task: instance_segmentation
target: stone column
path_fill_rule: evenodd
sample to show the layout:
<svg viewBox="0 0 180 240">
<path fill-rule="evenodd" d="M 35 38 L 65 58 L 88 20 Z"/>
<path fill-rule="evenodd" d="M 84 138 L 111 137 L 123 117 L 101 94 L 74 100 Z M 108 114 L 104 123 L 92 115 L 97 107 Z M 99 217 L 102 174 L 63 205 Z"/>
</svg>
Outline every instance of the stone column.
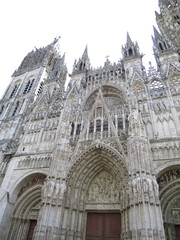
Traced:
<svg viewBox="0 0 180 240">
<path fill-rule="evenodd" d="M 128 151 L 128 155 L 130 170 L 130 180 L 128 192 L 129 202 L 128 214 L 129 218 L 129 231 L 125 233 L 131 237 L 129 239 L 137 240 L 155 239 L 165 239 L 162 216 L 160 205 L 159 196 L 159 188 L 156 179 L 154 175 L 153 162 L 151 154 L 151 150 L 149 141 L 146 136 L 143 123 L 141 117 L 141 115 L 136 104 L 132 105 L 131 113 L 129 119 L 129 126 Z"/>
</svg>

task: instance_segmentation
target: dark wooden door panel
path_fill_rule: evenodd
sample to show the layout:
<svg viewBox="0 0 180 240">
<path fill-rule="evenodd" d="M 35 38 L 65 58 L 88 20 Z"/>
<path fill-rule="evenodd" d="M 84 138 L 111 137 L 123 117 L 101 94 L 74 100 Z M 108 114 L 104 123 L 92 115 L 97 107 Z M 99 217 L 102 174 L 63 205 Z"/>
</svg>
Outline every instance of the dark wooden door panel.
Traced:
<svg viewBox="0 0 180 240">
<path fill-rule="evenodd" d="M 102 230 L 103 232 L 102 228 L 103 227 L 102 225 L 103 223 L 102 218 L 103 218 L 102 214 L 93 213 L 89 213 L 88 215 L 87 222 L 87 226 L 86 239 L 89 240 L 101 240 Z"/>
<path fill-rule="evenodd" d="M 120 213 L 88 213 L 87 218 L 87 225 L 86 236 L 86 240 L 120 240 L 120 234 L 121 226 Z"/>
<path fill-rule="evenodd" d="M 30 220 L 30 225 L 28 233 L 27 240 L 32 240 L 33 236 L 34 229 L 37 223 L 37 220 Z"/>
<path fill-rule="evenodd" d="M 180 240 L 180 225 L 175 225 L 176 236 L 176 240 Z"/>
<path fill-rule="evenodd" d="M 109 240 L 116 239 L 120 239 L 120 214 L 118 213 L 108 213 L 110 214 L 106 214 L 106 224 L 105 228 L 106 232 L 106 239 Z"/>
</svg>

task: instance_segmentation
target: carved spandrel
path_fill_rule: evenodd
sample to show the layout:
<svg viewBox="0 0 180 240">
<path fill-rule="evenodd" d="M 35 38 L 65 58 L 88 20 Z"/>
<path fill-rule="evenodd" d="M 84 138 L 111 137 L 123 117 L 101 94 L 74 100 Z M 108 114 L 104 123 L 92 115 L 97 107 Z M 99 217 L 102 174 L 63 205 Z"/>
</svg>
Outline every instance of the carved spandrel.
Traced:
<svg viewBox="0 0 180 240">
<path fill-rule="evenodd" d="M 112 175 L 105 171 L 103 171 L 97 176 L 95 178 L 92 182 L 90 186 L 87 194 L 87 198 L 88 202 L 101 202 L 105 203 L 114 202 L 119 202 L 119 190 L 118 190 L 116 182 Z"/>
</svg>

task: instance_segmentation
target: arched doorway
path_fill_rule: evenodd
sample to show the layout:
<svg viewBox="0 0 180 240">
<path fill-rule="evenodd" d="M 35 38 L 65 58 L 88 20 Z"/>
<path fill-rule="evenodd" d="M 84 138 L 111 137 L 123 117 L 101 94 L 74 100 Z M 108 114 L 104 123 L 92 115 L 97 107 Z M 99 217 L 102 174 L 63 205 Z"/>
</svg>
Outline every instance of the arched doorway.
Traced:
<svg viewBox="0 0 180 240">
<path fill-rule="evenodd" d="M 160 195 L 161 205 L 163 217 L 166 239 L 176 240 L 180 240 L 180 166 L 173 166 L 163 170 L 160 174 L 157 180 L 159 185 Z"/>
<path fill-rule="evenodd" d="M 100 234 L 98 239 L 102 239 L 103 236 L 110 236 L 112 234 L 101 231 L 107 229 L 106 225 L 113 221 L 117 222 L 117 217 L 119 220 L 119 225 L 116 230 L 117 238 L 110 238 L 113 239 L 120 239 L 120 234 L 124 231 L 122 222 L 128 222 L 126 212 L 121 213 L 123 209 L 123 203 L 122 199 L 125 199 L 124 195 L 125 193 L 124 189 L 128 184 L 128 172 L 123 158 L 113 149 L 102 144 L 96 145 L 94 143 L 93 147 L 89 148 L 73 165 L 67 177 L 67 190 L 64 197 L 64 205 L 62 211 L 61 235 L 60 239 L 88 239 L 86 240 L 94 239 L 94 228 L 90 223 L 98 222 L 98 228 L 97 230 Z"/>
<path fill-rule="evenodd" d="M 41 190 L 46 176 L 42 174 L 31 174 L 33 175 L 27 177 L 20 183 L 21 187 L 16 200 L 14 207 L 13 213 L 11 218 L 11 222 L 10 226 L 9 231 L 6 238 L 8 240 L 21 240 L 26 239 L 30 240 L 34 237 L 33 236 L 34 229 L 36 225 L 39 212 L 41 205 Z"/>
</svg>

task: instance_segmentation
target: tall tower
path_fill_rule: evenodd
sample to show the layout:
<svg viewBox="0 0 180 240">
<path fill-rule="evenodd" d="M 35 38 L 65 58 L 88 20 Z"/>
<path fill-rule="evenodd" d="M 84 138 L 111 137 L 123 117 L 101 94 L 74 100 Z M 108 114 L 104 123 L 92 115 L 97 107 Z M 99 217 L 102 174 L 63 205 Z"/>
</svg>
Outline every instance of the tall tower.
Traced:
<svg viewBox="0 0 180 240">
<path fill-rule="evenodd" d="M 8 229 L 5 223 L 8 217 L 5 211 L 11 208 L 13 200 L 16 195 L 12 194 L 13 185 L 10 184 L 10 179 L 15 177 L 17 181 L 21 179 L 23 172 L 29 173 L 29 177 L 23 181 L 24 188 L 29 182 L 39 184 L 39 187 L 41 187 L 47 173 L 40 170 L 42 168 L 48 168 L 50 159 L 47 146 L 51 146 L 46 139 L 46 146 L 41 146 L 41 150 L 38 150 L 38 146 L 46 134 L 47 139 L 47 133 L 52 136 L 53 136 L 56 128 L 57 120 L 48 132 L 48 127 L 44 127 L 44 122 L 47 116 L 47 109 L 45 108 L 52 97 L 58 96 L 59 100 L 59 105 L 57 105 L 55 110 L 52 106 L 51 109 L 52 113 L 48 115 L 48 118 L 56 120 L 62 106 L 62 100 L 64 93 L 64 87 L 67 73 L 67 69 L 64 62 L 66 56 L 60 56 L 59 39 L 55 39 L 52 43 L 45 47 L 33 50 L 32 52 L 28 53 L 17 70 L 13 73 L 11 82 L 0 103 L 1 112 L 0 119 L 0 186 L 1 184 L 0 193 L 2 197 L 1 201 L 0 228 L 0 238 L 5 239 L 6 234 L 10 234 L 7 238 L 11 238 L 10 233 L 8 233 Z M 31 157 L 39 151 L 42 152 L 46 147 L 46 152 L 45 157 L 41 155 L 42 159 L 45 158 L 44 163 L 36 162 L 36 167 L 32 165 L 32 161 Z M 38 188 L 38 194 L 35 202 L 32 201 L 31 211 L 40 200 L 40 189 L 42 188 Z M 31 166 L 28 171 L 27 167 L 21 162 L 28 160 Z M 22 186 L 20 181 L 18 191 L 22 193 Z M 33 175 L 32 173 L 34 168 L 36 168 Z M 19 221 L 17 218 L 14 222 Z M 26 199 L 30 199 L 29 195 Z M 19 161 L 22 163 L 18 165 Z M 52 138 L 50 140 L 52 143 Z"/>
<path fill-rule="evenodd" d="M 179 48 L 180 44 L 180 37 L 179 39 L 180 31 L 180 4 L 179 0 L 159 0 L 160 14 L 156 12 L 156 19 L 157 23 L 162 35 L 165 36 L 165 37 L 167 41 L 171 41 L 177 49 L 179 52 L 180 50 Z"/>
</svg>

